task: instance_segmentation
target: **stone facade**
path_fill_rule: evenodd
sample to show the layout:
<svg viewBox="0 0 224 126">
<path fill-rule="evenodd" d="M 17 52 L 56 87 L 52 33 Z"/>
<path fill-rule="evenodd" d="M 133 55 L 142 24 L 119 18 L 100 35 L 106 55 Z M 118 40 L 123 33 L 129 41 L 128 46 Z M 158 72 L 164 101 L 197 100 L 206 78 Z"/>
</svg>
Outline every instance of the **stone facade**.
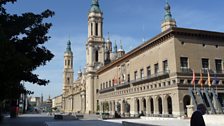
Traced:
<svg viewBox="0 0 224 126">
<path fill-rule="evenodd" d="M 54 109 L 57 113 L 57 111 L 61 111 L 62 109 L 62 95 L 58 95 L 60 96 L 57 96 L 53 98 L 52 99 L 52 105 L 53 111 Z"/>
<path fill-rule="evenodd" d="M 144 115 L 151 116 L 172 116 L 176 117 L 186 115 L 187 109 L 186 105 L 203 102 L 208 104 L 217 102 L 214 100 L 209 103 L 209 98 L 205 101 L 201 100 L 199 95 L 192 96 L 190 88 L 198 89 L 203 89 L 202 94 L 205 98 L 206 92 L 203 88 L 215 89 L 219 100 L 222 104 L 224 97 L 224 73 L 223 69 L 224 53 L 224 33 L 182 28 L 176 27 L 176 23 L 171 14 L 169 5 L 167 2 L 165 9 L 166 14 L 162 26 L 162 32 L 126 54 L 122 48 L 117 50 L 116 44 L 112 52 L 112 45 L 109 38 L 105 41 L 103 37 L 103 14 L 99 8 L 99 4 L 97 0 L 93 0 L 88 18 L 88 39 L 86 45 L 86 66 L 83 72 L 79 72 L 77 81 L 70 82 L 73 78 L 73 74 L 72 63 L 65 65 L 64 72 L 63 101 L 63 108 L 64 112 L 101 113 L 108 113 L 112 115 L 118 114 L 124 117 Z M 68 49 L 65 54 L 65 62 L 73 61 L 72 51 Z M 194 83 L 195 87 L 191 83 L 193 74 L 195 77 Z M 200 86 L 201 82 L 203 82 L 203 87 Z M 210 108 L 213 106 L 206 105 Z M 68 42 L 68 47 L 70 46 Z"/>
</svg>

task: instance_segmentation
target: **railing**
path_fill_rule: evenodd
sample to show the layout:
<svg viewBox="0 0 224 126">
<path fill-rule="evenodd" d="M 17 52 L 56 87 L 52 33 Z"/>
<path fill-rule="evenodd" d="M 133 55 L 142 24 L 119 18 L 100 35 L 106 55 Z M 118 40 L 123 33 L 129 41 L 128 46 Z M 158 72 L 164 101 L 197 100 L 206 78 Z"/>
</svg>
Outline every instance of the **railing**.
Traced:
<svg viewBox="0 0 224 126">
<path fill-rule="evenodd" d="M 133 83 L 133 84 L 137 83 L 151 79 L 154 79 L 161 76 L 168 75 L 169 75 L 170 71 L 168 70 L 164 71 L 162 71 L 155 74 L 150 75 L 145 77 L 139 78 L 135 80 L 133 80 L 129 83 Z"/>
<path fill-rule="evenodd" d="M 159 77 L 166 76 L 164 75 L 169 75 L 170 71 L 171 70 L 165 70 L 167 71 L 162 71 L 155 74 L 153 74 L 149 76 L 144 77 L 136 79 L 137 80 L 132 80 L 129 82 L 127 82 L 127 81 L 120 84 L 114 85 L 113 87 L 109 87 L 104 89 L 102 89 L 98 92 L 103 93 L 107 92 L 112 91 L 116 88 L 121 88 L 126 87 L 131 85 L 129 84 L 134 84 L 139 83 L 153 79 L 155 79 Z"/>
<path fill-rule="evenodd" d="M 218 71 L 210 69 L 204 68 L 202 68 L 201 71 L 203 74 L 207 74 L 209 70 L 210 75 L 211 74 L 224 74 L 224 70 L 218 70 Z M 180 72 L 186 74 L 192 74 L 193 72 L 194 71 L 190 68 L 182 67 L 180 67 Z M 195 72 L 198 73 L 200 73 L 200 71 Z"/>
<path fill-rule="evenodd" d="M 184 67 L 181 67 L 180 70 L 181 72 L 186 73 L 192 73 L 193 72 L 192 69 Z"/>
<path fill-rule="evenodd" d="M 214 72 L 212 69 L 204 68 L 201 69 L 202 73 L 207 74 L 209 72 L 211 74 L 215 73 Z"/>
<path fill-rule="evenodd" d="M 114 87 L 116 88 L 120 88 L 129 86 L 130 84 L 130 82 L 123 82 L 123 83 L 115 85 Z"/>
<path fill-rule="evenodd" d="M 110 88 L 106 88 L 99 90 L 99 93 L 104 93 L 109 91 L 113 91 L 114 89 L 114 87 L 108 87 Z"/>
<path fill-rule="evenodd" d="M 216 69 L 215 73 L 218 74 L 224 74 L 224 70 L 219 70 L 217 71 Z"/>
</svg>

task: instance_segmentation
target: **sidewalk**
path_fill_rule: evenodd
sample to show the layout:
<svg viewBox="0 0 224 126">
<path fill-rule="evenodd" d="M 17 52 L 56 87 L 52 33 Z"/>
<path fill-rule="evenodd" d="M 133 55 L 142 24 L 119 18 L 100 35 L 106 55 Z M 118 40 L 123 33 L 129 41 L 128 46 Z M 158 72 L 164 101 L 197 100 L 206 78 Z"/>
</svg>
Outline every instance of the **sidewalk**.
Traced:
<svg viewBox="0 0 224 126">
<path fill-rule="evenodd" d="M 147 117 L 149 118 L 135 119 L 118 119 L 100 120 L 86 120 L 68 121 L 49 122 L 47 122 L 45 123 L 49 126 L 87 126 L 122 126 L 122 121 L 131 122 L 141 124 L 145 124 L 163 126 L 190 126 L 190 119 L 186 119 L 168 118 L 163 118 Z M 207 126 L 224 126 L 224 122 L 224 115 L 206 115 L 204 117 L 206 125 Z M 221 119 L 219 118 L 223 118 L 223 119 Z M 217 119 L 219 120 L 216 120 Z"/>
</svg>

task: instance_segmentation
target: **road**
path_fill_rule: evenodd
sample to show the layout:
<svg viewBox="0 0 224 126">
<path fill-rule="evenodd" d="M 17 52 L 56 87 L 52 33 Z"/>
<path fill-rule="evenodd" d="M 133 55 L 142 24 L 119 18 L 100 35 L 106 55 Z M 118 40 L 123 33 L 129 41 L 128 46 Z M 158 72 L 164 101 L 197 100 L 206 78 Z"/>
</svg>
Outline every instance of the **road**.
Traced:
<svg viewBox="0 0 224 126">
<path fill-rule="evenodd" d="M 6 117 L 5 118 L 2 124 L 0 124 L 0 126 L 46 126 L 45 122 L 54 121 L 53 119 L 54 118 L 43 114 L 23 114 L 25 115 L 20 115 L 20 116 L 16 118 L 12 118 Z"/>
</svg>

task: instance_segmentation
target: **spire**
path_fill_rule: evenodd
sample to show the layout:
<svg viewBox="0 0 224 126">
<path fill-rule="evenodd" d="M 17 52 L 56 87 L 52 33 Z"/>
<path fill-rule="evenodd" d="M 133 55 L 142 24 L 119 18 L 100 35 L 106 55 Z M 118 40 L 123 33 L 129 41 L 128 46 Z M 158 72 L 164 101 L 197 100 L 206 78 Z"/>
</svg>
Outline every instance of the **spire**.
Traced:
<svg viewBox="0 0 224 126">
<path fill-rule="evenodd" d="M 167 0 L 166 1 L 166 3 L 164 9 L 165 9 L 165 13 L 163 21 L 161 26 L 162 30 L 163 31 L 164 31 L 172 27 L 176 27 L 176 23 L 175 19 L 172 18 L 171 9 L 171 8 Z"/>
<path fill-rule="evenodd" d="M 114 51 L 115 52 L 117 52 L 117 46 L 116 41 L 115 39 Z"/>
<path fill-rule="evenodd" d="M 67 42 L 66 53 L 72 53 L 71 48 L 71 42 L 70 40 Z"/>
<path fill-rule="evenodd" d="M 97 0 L 92 0 L 92 3 L 91 8 L 89 12 L 101 13 L 101 11 L 99 5 L 99 1 Z"/>
<path fill-rule="evenodd" d="M 170 8 L 171 10 L 171 8 L 167 0 L 166 0 L 166 4 L 164 10 L 165 8 L 165 12 L 164 21 L 168 21 L 172 20 L 172 16 Z"/>
<path fill-rule="evenodd" d="M 108 37 L 106 41 L 107 42 L 111 42 L 110 39 L 110 35 L 108 31 Z"/>
<path fill-rule="evenodd" d="M 79 80 L 82 76 L 82 74 L 81 67 L 78 72 L 78 78 Z"/>
<path fill-rule="evenodd" d="M 122 45 L 122 41 L 120 39 L 120 49 L 119 47 L 118 52 L 124 52 L 123 46 Z"/>
<path fill-rule="evenodd" d="M 122 41 L 120 39 L 120 49 L 123 50 Z"/>
<path fill-rule="evenodd" d="M 110 40 L 110 35 L 108 31 L 108 40 Z"/>
</svg>

